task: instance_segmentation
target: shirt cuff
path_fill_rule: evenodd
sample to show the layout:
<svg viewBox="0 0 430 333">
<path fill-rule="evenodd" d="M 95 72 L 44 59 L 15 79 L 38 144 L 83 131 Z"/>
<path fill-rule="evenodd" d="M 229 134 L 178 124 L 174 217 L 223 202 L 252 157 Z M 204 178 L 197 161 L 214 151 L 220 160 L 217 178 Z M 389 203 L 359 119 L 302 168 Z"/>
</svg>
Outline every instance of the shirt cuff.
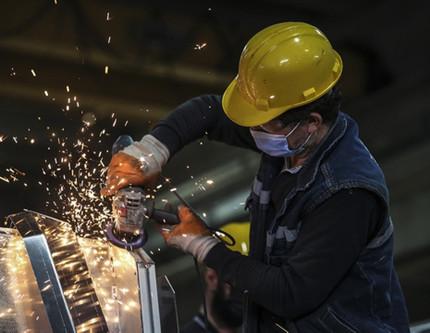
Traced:
<svg viewBox="0 0 430 333">
<path fill-rule="evenodd" d="M 215 269 L 215 271 L 220 272 L 222 268 L 225 268 L 226 263 L 232 259 L 236 258 L 242 254 L 230 250 L 224 245 L 225 244 L 221 242 L 217 244 L 209 250 L 203 262 L 209 267 Z"/>
</svg>

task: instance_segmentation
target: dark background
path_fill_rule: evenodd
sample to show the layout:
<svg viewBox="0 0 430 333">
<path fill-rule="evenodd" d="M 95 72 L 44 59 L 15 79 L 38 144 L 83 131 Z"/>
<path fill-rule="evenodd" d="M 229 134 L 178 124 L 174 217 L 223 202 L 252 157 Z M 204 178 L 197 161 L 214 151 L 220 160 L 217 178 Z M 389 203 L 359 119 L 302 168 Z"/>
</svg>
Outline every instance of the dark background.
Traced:
<svg viewBox="0 0 430 333">
<path fill-rule="evenodd" d="M 102 149 L 105 161 L 110 160 L 108 151 L 118 134 L 131 134 L 137 139 L 146 133 L 153 124 L 180 103 L 194 96 L 206 93 L 221 93 L 235 75 L 241 50 L 250 37 L 266 26 L 288 20 L 305 21 L 316 25 L 327 35 L 344 60 L 344 72 L 340 84 L 344 97 L 344 109 L 359 122 L 363 139 L 383 168 L 391 191 L 392 214 L 396 229 L 396 263 L 406 297 L 412 323 L 430 318 L 430 179 L 428 172 L 430 165 L 430 113 L 428 99 L 430 94 L 429 35 L 430 30 L 429 5 L 424 1 L 323 1 L 307 0 L 246 2 L 242 1 L 153 1 L 122 0 L 110 1 L 56 0 L 2 1 L 0 5 L 0 142 L 0 175 L 11 182 L 0 181 L 0 218 L 27 208 L 62 217 L 61 212 L 52 212 L 45 203 L 53 199 L 38 182 L 47 183 L 41 172 L 45 160 L 54 157 L 53 143 L 46 126 L 55 128 L 69 138 L 78 137 L 84 115 L 93 114 L 97 119 L 91 130 L 97 133 L 106 128 L 110 134 L 95 149 Z M 172 159 L 165 172 L 175 186 L 207 219 L 211 226 L 245 219 L 243 204 L 259 157 L 247 151 L 232 148 L 203 140 L 184 149 Z M 187 321 L 196 310 L 200 301 L 192 259 L 164 246 L 159 236 L 151 231 L 148 249 L 163 249 L 154 256 L 160 273 L 168 274 L 177 293 L 181 322 Z M 14 183 L 8 170 L 11 166 L 27 174 Z M 118 124 L 112 129 L 112 112 L 118 116 Z M 48 185 L 54 188 L 62 181 L 50 179 Z M 172 198 L 168 191 L 161 191 L 160 198 Z M 75 95 L 79 103 L 79 108 L 73 100 Z"/>
</svg>

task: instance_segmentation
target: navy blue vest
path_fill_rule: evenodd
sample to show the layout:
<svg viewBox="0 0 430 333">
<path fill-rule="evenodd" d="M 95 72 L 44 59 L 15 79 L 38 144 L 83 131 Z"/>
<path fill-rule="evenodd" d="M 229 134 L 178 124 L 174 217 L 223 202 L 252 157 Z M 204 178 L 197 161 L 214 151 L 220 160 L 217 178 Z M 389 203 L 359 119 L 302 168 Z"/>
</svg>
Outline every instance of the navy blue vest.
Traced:
<svg viewBox="0 0 430 333">
<path fill-rule="evenodd" d="M 285 198 L 281 209 L 276 213 L 269 204 L 271 188 L 284 163 L 283 158 L 276 158 L 263 154 L 259 170 L 253 185 L 253 190 L 247 202 L 251 217 L 250 256 L 271 265 L 281 265 L 288 260 L 289 249 L 294 248 L 295 241 L 300 235 L 301 221 L 319 205 L 341 189 L 354 188 L 362 188 L 374 192 L 385 205 L 383 226 L 374 239 L 370 241 L 346 276 L 320 307 L 311 313 L 294 321 L 282 320 L 280 324 L 290 332 L 302 332 L 306 333 L 319 332 L 353 332 L 368 333 L 391 332 L 402 333 L 409 332 L 406 306 L 393 263 L 393 227 L 389 214 L 389 196 L 383 173 L 375 160 L 359 137 L 358 127 L 354 120 L 341 112 L 324 140 L 303 167 L 298 176 L 296 185 Z M 260 314 L 267 312 L 251 302 L 247 302 L 246 332 L 277 332 L 273 322 L 280 319 Z"/>
</svg>

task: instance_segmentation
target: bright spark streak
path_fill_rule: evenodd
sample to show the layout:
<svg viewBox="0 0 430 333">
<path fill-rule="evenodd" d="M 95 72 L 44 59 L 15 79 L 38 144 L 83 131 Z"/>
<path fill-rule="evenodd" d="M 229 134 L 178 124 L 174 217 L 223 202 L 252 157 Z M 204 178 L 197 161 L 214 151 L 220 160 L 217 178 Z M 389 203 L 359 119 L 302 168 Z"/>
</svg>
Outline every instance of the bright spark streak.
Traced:
<svg viewBox="0 0 430 333">
<path fill-rule="evenodd" d="M 197 50 L 201 50 L 208 45 L 207 44 L 205 41 L 204 43 L 200 44 L 195 44 L 195 45 L 194 49 Z"/>
<path fill-rule="evenodd" d="M 1 180 L 7 183 L 10 183 L 9 179 L 8 179 L 4 177 L 1 177 L 0 175 L 0 180 Z"/>
</svg>

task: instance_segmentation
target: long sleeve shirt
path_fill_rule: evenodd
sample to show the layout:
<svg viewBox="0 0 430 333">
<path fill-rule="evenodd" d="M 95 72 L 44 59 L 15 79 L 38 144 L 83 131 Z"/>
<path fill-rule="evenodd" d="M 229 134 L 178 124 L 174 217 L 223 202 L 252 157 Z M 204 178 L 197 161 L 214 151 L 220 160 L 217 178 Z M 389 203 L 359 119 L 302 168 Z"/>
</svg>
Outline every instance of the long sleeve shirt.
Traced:
<svg viewBox="0 0 430 333">
<path fill-rule="evenodd" d="M 265 309 L 284 318 L 292 319 L 302 316 L 316 308 L 326 299 L 352 266 L 368 242 L 378 231 L 381 223 L 379 199 L 372 193 L 362 189 L 340 190 L 318 207 L 302 221 L 302 228 L 295 245 L 290 253 L 288 262 L 279 267 L 273 266 L 229 250 L 221 243 L 212 248 L 205 259 L 205 263 L 216 270 L 222 280 L 241 290 L 247 290 L 250 298 Z M 151 133 L 167 146 L 172 156 L 185 145 L 206 135 L 210 139 L 258 151 L 248 128 L 242 127 L 229 120 L 223 112 L 219 96 L 207 95 L 192 99 L 181 105 L 164 120 L 157 124 Z M 282 199 L 286 196 L 294 181 L 294 175 L 287 173 L 281 173 L 275 187 L 272 191 L 271 203 L 276 209 Z"/>
</svg>

